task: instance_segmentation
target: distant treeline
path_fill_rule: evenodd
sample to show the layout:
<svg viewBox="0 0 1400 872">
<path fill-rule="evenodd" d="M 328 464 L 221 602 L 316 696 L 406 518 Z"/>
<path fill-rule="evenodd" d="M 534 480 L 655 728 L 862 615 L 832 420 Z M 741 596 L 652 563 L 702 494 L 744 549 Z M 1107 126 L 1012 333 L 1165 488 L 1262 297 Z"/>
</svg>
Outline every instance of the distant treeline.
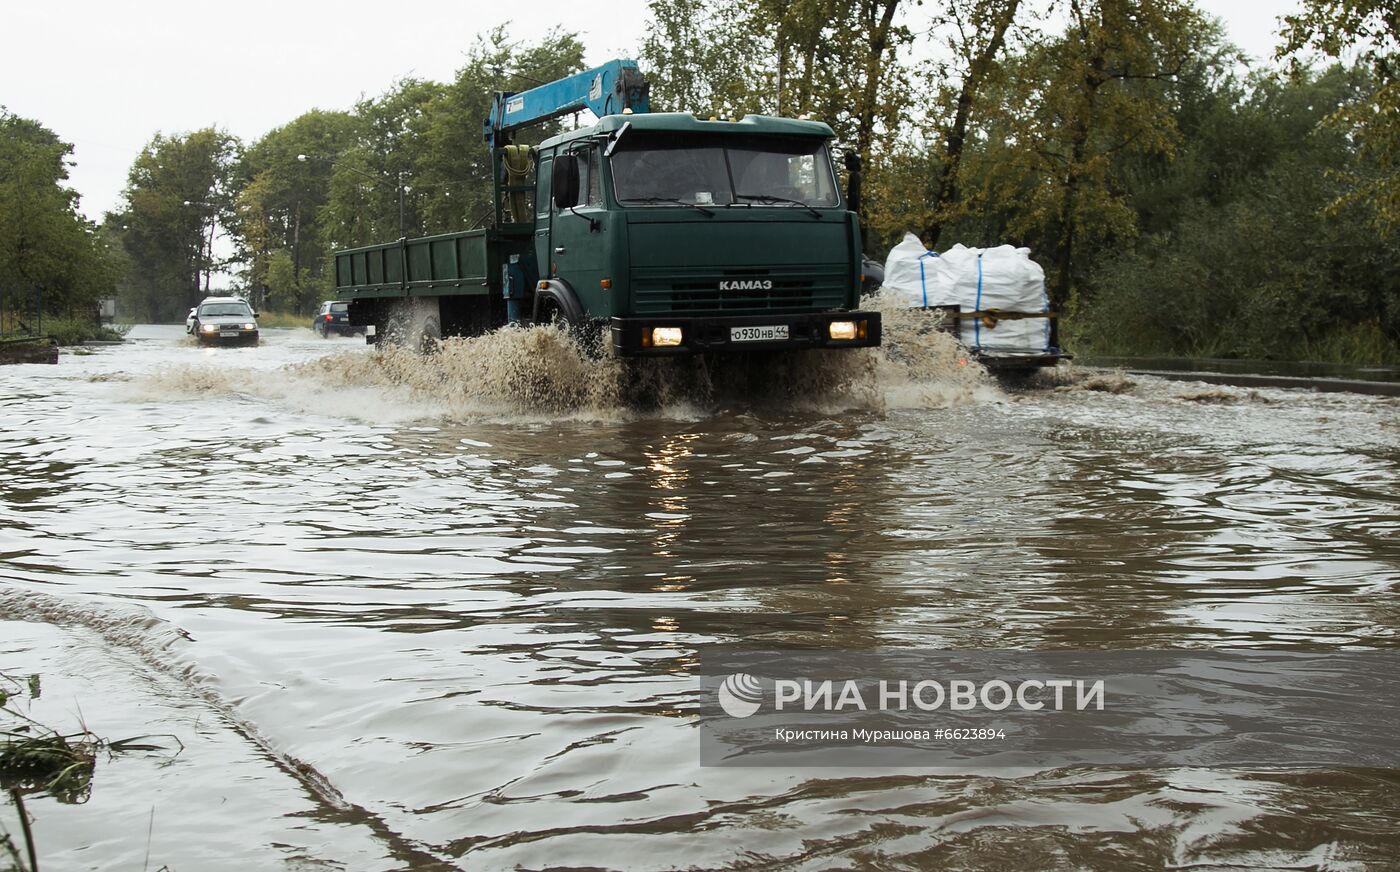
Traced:
<svg viewBox="0 0 1400 872">
<path fill-rule="evenodd" d="M 1010 243 L 1028 246 L 1046 270 L 1052 302 L 1066 313 L 1064 332 L 1074 349 L 1105 353 L 1240 356 L 1367 362 L 1400 362 L 1400 90 L 1395 17 L 1387 0 L 1304 1 L 1279 34 L 1280 61 L 1249 71 L 1219 25 L 1186 0 L 1055 0 L 1049 6 L 1012 0 L 958 0 L 930 5 L 904 0 L 652 0 L 646 39 L 638 55 L 652 82 L 652 108 L 732 117 L 751 112 L 813 117 L 834 127 L 838 152 L 863 158 L 866 251 L 879 259 L 908 230 L 933 247 Z M 29 175 L 57 193 L 22 207 L 66 215 L 47 236 L 15 240 L 14 198 L 0 187 L 0 281 L 62 286 L 72 299 L 117 285 L 128 314 L 176 321 L 220 269 L 235 272 L 243 289 L 264 307 L 305 312 L 331 293 L 327 254 L 335 247 L 396 239 L 401 219 L 410 236 L 484 225 L 490 212 L 490 169 L 480 127 L 494 89 L 521 90 L 583 68 L 583 47 L 575 34 L 558 32 L 524 45 L 500 28 L 478 40 L 449 84 L 407 78 L 347 111 L 311 110 L 249 144 L 216 129 L 154 137 L 133 165 L 123 206 L 96 228 L 75 220 L 62 166 L 65 146 L 35 122 L 0 115 L 0 186 L 18 185 L 13 143 L 39 139 L 60 150 Z M 231 261 L 214 262 L 216 233 L 234 241 Z M 32 250 L 51 245 L 76 254 L 37 262 Z"/>
</svg>

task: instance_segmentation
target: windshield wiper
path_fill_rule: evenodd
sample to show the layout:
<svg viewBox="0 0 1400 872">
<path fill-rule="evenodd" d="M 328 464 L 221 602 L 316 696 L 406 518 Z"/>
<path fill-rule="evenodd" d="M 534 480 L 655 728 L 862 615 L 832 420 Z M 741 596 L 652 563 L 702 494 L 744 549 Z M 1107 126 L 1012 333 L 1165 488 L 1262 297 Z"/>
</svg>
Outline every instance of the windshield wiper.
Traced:
<svg viewBox="0 0 1400 872">
<path fill-rule="evenodd" d="M 653 196 L 651 197 L 641 197 L 619 198 L 619 202 L 626 203 L 630 202 L 641 203 L 669 203 L 681 205 L 693 208 L 699 211 L 708 217 L 712 217 L 715 213 L 711 210 L 697 204 L 688 202 L 680 199 Z"/>
<path fill-rule="evenodd" d="M 821 213 L 809 204 L 801 201 L 774 195 L 764 194 L 754 194 L 736 193 L 736 198 L 756 201 L 768 203 L 784 203 L 804 207 L 815 218 L 821 218 Z"/>
</svg>

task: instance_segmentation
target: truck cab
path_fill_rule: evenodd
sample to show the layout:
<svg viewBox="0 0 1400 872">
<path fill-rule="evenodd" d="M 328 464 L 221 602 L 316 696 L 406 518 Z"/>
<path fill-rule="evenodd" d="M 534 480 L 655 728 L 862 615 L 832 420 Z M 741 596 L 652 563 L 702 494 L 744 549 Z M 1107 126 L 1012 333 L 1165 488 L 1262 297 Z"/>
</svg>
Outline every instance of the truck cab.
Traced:
<svg viewBox="0 0 1400 872">
<path fill-rule="evenodd" d="M 862 286 L 859 222 L 840 194 L 828 146 L 834 133 L 823 123 L 753 115 L 724 122 L 683 113 L 650 113 L 648 84 L 633 61 L 617 60 L 522 93 L 498 92 L 483 131 L 492 160 L 496 220 L 487 228 L 344 250 L 335 254 L 337 298 L 348 303 L 351 324 L 369 328 L 369 338 L 428 350 L 443 336 L 480 334 L 505 325 L 561 321 L 583 335 L 605 337 L 615 354 L 627 357 L 810 348 L 848 349 L 880 345 L 880 314 L 857 310 Z M 536 148 L 512 142 L 521 129 L 586 109 L 598 116 L 596 123 L 548 138 Z"/>
<path fill-rule="evenodd" d="M 855 347 L 879 344 L 879 313 L 856 312 L 860 291 L 860 244 L 857 218 L 844 207 L 829 153 L 830 127 L 816 122 L 750 115 L 739 121 L 711 121 L 680 113 L 607 116 L 591 126 L 546 140 L 538 150 L 534 254 L 547 314 L 557 310 L 571 320 L 606 322 L 615 351 L 628 356 L 758 348 Z"/>
</svg>

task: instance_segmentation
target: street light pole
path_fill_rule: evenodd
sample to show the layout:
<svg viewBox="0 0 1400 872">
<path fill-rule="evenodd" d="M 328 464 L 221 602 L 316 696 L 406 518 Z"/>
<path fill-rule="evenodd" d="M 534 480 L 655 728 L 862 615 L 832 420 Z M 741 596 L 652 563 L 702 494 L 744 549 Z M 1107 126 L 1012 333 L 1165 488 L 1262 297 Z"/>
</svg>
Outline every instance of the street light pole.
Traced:
<svg viewBox="0 0 1400 872">
<path fill-rule="evenodd" d="M 404 197 L 405 189 L 401 173 L 397 173 L 392 181 L 385 177 L 376 176 L 337 161 L 331 158 L 316 158 L 303 154 L 297 154 L 297 161 L 306 162 L 310 160 L 322 160 L 337 168 L 345 170 L 380 185 L 387 185 L 395 188 L 397 193 L 399 233 L 400 238 L 405 237 L 405 210 Z"/>
</svg>

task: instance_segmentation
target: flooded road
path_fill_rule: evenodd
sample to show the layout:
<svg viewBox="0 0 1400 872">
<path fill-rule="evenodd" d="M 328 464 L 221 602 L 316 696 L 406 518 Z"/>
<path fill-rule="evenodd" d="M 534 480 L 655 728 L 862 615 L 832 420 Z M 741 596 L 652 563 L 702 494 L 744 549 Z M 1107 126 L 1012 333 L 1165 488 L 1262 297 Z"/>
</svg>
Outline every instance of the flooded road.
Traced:
<svg viewBox="0 0 1400 872">
<path fill-rule="evenodd" d="M 926 869 L 1395 868 L 1400 851 L 1400 775 L 1390 770 L 1302 771 L 1068 769 L 1034 772 L 818 772 L 700 767 L 694 720 L 694 652 L 716 642 L 832 648 L 1396 648 L 1400 616 L 1400 399 L 1097 377 L 1028 392 L 1003 393 L 948 357 L 915 357 L 913 376 L 832 402 L 817 380 L 777 380 L 758 405 L 699 402 L 688 387 L 644 412 L 621 411 L 606 377 L 559 399 L 576 362 L 543 340 L 486 360 L 484 347 L 451 350 L 434 364 L 382 363 L 358 340 L 319 340 L 309 331 L 267 331 L 261 348 L 196 349 L 177 327 L 139 327 L 126 345 L 0 371 L 0 670 L 53 674 L 41 714 L 58 721 L 80 716 L 98 735 L 176 734 L 187 749 L 172 761 L 121 757 L 100 764 L 88 804 L 32 803 L 45 869 L 169 869 L 830 868 Z M 522 405 L 474 386 L 482 371 L 525 373 L 539 394 Z"/>
</svg>

